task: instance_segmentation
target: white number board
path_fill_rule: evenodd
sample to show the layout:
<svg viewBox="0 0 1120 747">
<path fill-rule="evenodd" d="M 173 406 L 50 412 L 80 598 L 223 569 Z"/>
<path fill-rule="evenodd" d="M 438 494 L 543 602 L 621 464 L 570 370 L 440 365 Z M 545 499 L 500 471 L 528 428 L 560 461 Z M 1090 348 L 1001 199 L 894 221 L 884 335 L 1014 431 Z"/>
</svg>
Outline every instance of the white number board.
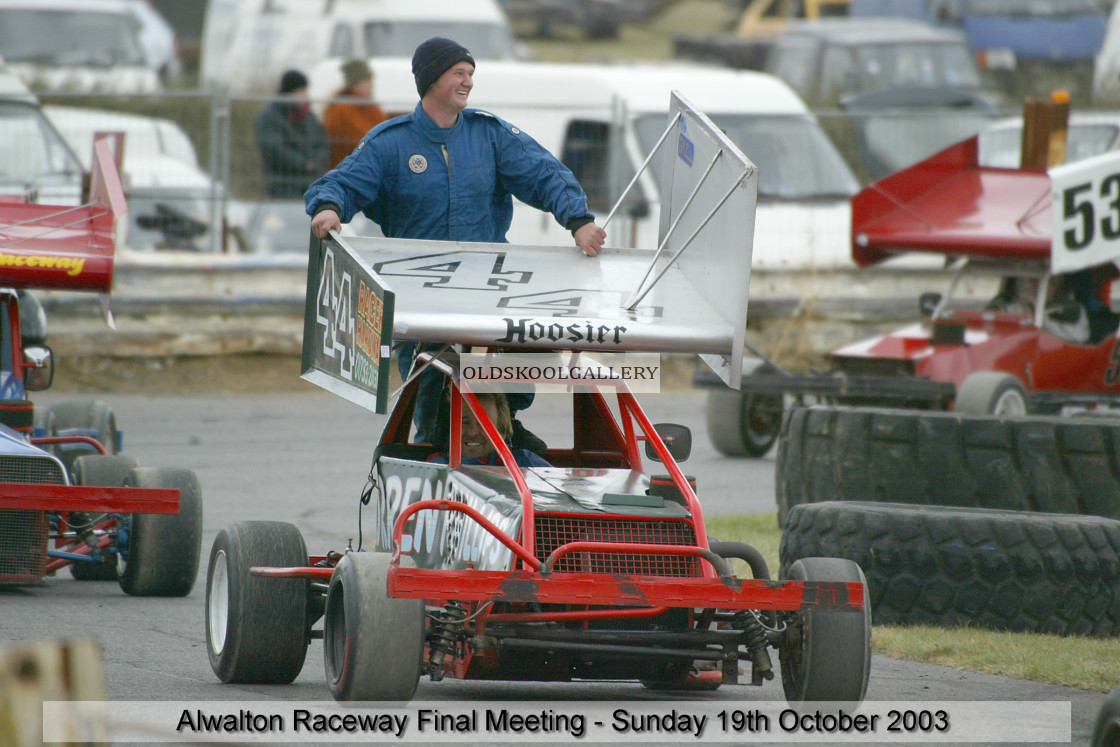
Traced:
<svg viewBox="0 0 1120 747">
<path fill-rule="evenodd" d="M 1051 182 L 1052 233 L 1051 270 L 1055 273 L 1065 273 L 1101 264 L 1120 258 L 1120 150 L 1048 170 Z"/>
</svg>

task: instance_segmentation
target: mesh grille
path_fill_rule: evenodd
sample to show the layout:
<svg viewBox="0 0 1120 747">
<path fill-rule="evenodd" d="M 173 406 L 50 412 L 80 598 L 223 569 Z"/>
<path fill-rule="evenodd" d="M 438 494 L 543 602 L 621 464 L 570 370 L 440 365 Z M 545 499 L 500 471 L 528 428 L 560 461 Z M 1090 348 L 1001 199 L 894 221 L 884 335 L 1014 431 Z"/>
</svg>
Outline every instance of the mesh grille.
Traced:
<svg viewBox="0 0 1120 747">
<path fill-rule="evenodd" d="M 35 484 L 65 484 L 65 479 L 60 464 L 51 458 L 45 457 L 11 456 L 0 456 L 0 482 Z"/>
<path fill-rule="evenodd" d="M 45 512 L 17 510 L 0 510 L 0 582 L 28 583 L 37 581 L 45 574 L 47 539 L 47 521 Z"/>
<path fill-rule="evenodd" d="M 556 548 L 569 542 L 588 541 L 696 546 L 696 542 L 692 526 L 685 520 L 643 519 L 606 519 L 545 514 L 535 514 L 535 540 L 537 557 L 543 561 Z M 616 553 L 598 553 L 578 552 L 563 556 L 554 567 L 555 572 L 585 572 L 634 575 L 693 577 L 701 575 L 697 558 L 677 555 L 640 555 Z"/>
</svg>

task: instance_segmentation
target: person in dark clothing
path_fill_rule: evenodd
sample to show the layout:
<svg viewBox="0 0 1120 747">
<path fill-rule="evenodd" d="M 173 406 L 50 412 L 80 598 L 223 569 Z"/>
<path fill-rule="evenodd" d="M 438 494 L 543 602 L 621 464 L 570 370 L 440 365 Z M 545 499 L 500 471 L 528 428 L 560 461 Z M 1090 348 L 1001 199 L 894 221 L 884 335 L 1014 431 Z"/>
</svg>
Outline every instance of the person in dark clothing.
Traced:
<svg viewBox="0 0 1120 747">
<path fill-rule="evenodd" d="M 327 170 L 330 148 L 327 134 L 321 122 L 311 110 L 307 97 L 308 79 L 299 71 L 289 70 L 282 76 L 278 92 L 283 98 L 268 104 L 258 115 L 255 123 L 257 140 L 267 191 L 270 197 L 302 199 L 306 188 Z"/>
</svg>

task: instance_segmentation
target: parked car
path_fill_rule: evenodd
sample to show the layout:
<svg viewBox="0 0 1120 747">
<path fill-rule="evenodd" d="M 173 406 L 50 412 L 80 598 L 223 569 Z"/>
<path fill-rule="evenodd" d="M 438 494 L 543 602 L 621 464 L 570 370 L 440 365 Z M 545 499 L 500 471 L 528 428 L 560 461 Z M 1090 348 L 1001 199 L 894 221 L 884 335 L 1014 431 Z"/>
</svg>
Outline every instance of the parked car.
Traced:
<svg viewBox="0 0 1120 747">
<path fill-rule="evenodd" d="M 146 93 L 159 90 L 161 86 L 156 69 L 150 66 L 142 42 L 142 26 L 127 0 L 0 0 L 0 55 L 31 88 L 56 91 L 100 91 L 124 94 Z"/>
<path fill-rule="evenodd" d="M 129 208 L 129 225 L 126 242 L 132 249 L 176 249 L 203 251 L 211 247 L 208 239 L 213 200 L 220 197 L 219 186 L 200 168 L 194 146 L 182 128 L 170 120 L 105 110 L 49 105 L 43 109 L 88 170 L 90 166 L 94 136 L 101 132 L 123 132 L 125 136 L 122 169 Z"/>
<path fill-rule="evenodd" d="M 848 96 L 901 88 L 945 88 L 977 94 L 985 94 L 983 82 L 962 32 L 934 27 L 924 23 L 899 19 L 825 19 L 814 22 L 791 22 L 773 44 L 766 61 L 765 70 L 785 80 L 812 107 L 832 107 Z"/>
<path fill-rule="evenodd" d="M 77 156 L 43 112 L 38 100 L 16 74 L 0 58 L 0 165 L 0 197 L 64 205 L 76 205 L 80 202 L 83 168 Z"/>
</svg>

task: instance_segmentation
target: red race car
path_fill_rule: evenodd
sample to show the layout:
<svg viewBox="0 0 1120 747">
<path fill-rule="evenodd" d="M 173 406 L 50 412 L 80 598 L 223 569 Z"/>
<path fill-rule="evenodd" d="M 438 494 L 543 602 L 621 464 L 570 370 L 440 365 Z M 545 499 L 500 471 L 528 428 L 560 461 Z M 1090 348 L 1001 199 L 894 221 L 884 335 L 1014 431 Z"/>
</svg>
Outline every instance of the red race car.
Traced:
<svg viewBox="0 0 1120 747">
<path fill-rule="evenodd" d="M 956 270 L 947 292 L 924 294 L 918 303 L 927 318 L 908 327 L 833 350 L 829 373 L 804 375 L 786 373 L 760 353 L 745 363 L 740 391 L 725 388 L 710 375 L 698 373 L 697 383 L 710 386 L 707 417 L 709 435 L 721 453 L 761 457 L 770 449 L 779 431 L 785 395 L 841 404 L 935 409 L 997 414 L 1058 413 L 1120 403 L 1120 317 L 1111 307 L 1111 286 L 1118 273 L 1113 260 L 1120 255 L 1120 155 L 1113 153 L 1047 171 L 979 167 L 975 136 L 864 189 L 853 198 L 852 258 L 863 268 L 904 253 L 938 253 Z M 959 303 L 953 297 L 963 278 L 973 275 L 996 276 L 991 297 L 985 304 Z"/>
</svg>

